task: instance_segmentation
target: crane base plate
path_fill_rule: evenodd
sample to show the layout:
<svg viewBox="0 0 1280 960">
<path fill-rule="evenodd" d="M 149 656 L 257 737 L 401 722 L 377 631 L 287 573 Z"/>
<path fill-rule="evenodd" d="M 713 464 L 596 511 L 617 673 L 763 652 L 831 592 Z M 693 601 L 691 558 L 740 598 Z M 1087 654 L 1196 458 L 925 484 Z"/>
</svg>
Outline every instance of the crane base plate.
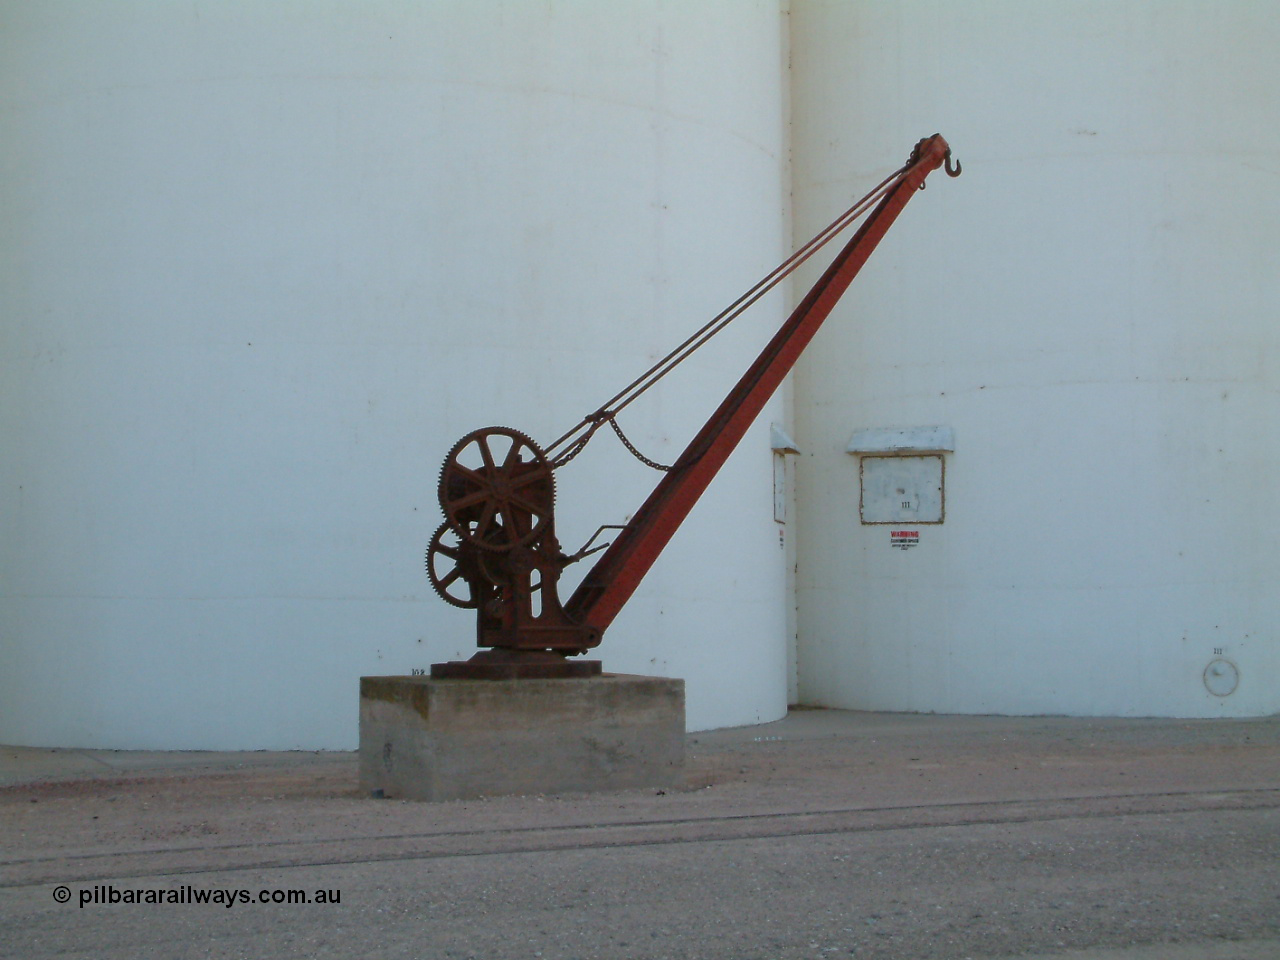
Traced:
<svg viewBox="0 0 1280 960">
<path fill-rule="evenodd" d="M 559 662 L 495 662 L 451 661 L 431 665 L 430 676 L 434 679 L 458 679 L 491 680 L 585 678 L 602 675 L 602 663 L 598 660 L 563 660 Z"/>
<path fill-rule="evenodd" d="M 597 677 L 602 674 L 601 662 L 597 660 L 585 660 L 549 649 L 523 649 L 497 647 L 480 651 L 467 660 L 432 664 L 430 676 L 434 679 L 497 680 L 584 678 Z"/>
</svg>

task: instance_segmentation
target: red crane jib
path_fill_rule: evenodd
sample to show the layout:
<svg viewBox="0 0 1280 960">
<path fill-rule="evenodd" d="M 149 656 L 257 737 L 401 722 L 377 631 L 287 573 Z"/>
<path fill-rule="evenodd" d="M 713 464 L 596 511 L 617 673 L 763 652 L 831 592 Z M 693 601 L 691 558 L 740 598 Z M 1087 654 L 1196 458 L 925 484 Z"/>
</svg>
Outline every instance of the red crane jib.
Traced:
<svg viewBox="0 0 1280 960">
<path fill-rule="evenodd" d="M 432 665 L 432 677 L 492 678 L 589 676 L 600 673 L 600 661 L 576 658 L 600 643 L 601 638 L 849 286 L 883 236 L 932 171 L 946 164 L 948 174 L 955 175 L 946 141 L 939 134 L 918 142 L 909 160 L 873 210 L 588 573 L 568 601 L 562 604 L 556 588 L 562 570 L 586 554 L 564 555 L 554 532 L 554 469 L 558 466 L 528 436 L 505 427 L 487 427 L 464 436 L 449 452 L 440 476 L 439 499 L 446 518 L 431 540 L 426 570 L 439 594 L 452 604 L 477 611 L 477 644 L 484 649 L 469 660 Z"/>
</svg>

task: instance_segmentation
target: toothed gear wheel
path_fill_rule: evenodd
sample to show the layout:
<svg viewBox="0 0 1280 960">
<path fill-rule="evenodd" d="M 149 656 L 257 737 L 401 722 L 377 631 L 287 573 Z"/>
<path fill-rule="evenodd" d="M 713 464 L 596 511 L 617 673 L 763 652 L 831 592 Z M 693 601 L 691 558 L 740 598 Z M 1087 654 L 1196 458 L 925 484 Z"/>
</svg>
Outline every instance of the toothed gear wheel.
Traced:
<svg viewBox="0 0 1280 960">
<path fill-rule="evenodd" d="M 474 609 L 497 592 L 495 587 L 479 587 L 485 581 L 480 576 L 475 553 L 466 549 L 457 533 L 445 522 L 435 532 L 431 539 L 425 558 L 426 571 L 432 585 L 441 598 L 452 605 L 466 609 Z M 479 588 L 481 595 L 476 596 Z"/>
<path fill-rule="evenodd" d="M 551 522 L 554 503 L 554 482 L 551 465 L 544 453 L 531 438 L 516 430 L 504 427 L 488 427 L 468 433 L 449 451 L 442 468 L 438 490 L 440 503 L 448 525 L 465 541 L 483 550 L 502 552 L 535 543 Z"/>
</svg>

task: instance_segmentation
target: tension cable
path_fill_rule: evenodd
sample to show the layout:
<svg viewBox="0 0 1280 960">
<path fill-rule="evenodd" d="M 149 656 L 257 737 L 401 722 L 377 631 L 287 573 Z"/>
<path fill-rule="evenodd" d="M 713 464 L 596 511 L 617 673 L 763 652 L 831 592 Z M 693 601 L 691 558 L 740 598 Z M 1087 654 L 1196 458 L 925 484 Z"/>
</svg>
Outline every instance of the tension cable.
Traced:
<svg viewBox="0 0 1280 960">
<path fill-rule="evenodd" d="M 553 469 L 565 465 L 578 455 L 603 424 L 608 423 L 629 452 L 646 465 L 658 470 L 671 469 L 644 456 L 627 438 L 616 421 L 617 414 L 643 394 L 796 270 L 820 249 L 845 230 L 894 187 L 910 167 L 909 162 L 887 177 L 736 300 L 647 370 L 546 448 Z"/>
</svg>

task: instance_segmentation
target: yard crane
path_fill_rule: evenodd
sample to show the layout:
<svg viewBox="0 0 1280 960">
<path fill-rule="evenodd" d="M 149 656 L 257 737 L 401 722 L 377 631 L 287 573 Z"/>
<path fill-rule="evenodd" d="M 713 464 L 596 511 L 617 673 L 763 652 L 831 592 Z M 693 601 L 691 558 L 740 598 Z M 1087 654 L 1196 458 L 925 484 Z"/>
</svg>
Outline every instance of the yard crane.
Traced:
<svg viewBox="0 0 1280 960">
<path fill-rule="evenodd" d="M 545 449 L 517 430 L 496 426 L 468 432 L 446 454 L 437 492 L 445 520 L 430 541 L 425 562 L 432 585 L 449 604 L 478 611 L 477 644 L 483 649 L 470 659 L 432 665 L 431 676 L 488 679 L 592 676 L 601 672 L 600 661 L 577 658 L 600 643 L 603 635 L 850 284 L 880 240 L 930 173 L 943 165 L 951 177 L 962 172 L 941 134 L 917 142 L 909 160 L 738 300 L 628 386 Z M 865 213 L 865 220 L 671 467 L 654 464 L 637 451 L 617 425 L 616 414 Z M 609 424 L 630 451 L 665 474 L 642 505 L 608 545 L 591 548 L 604 526 L 581 550 L 566 556 L 554 532 L 555 471 L 572 460 L 604 424 Z M 567 601 L 561 602 L 556 585 L 565 567 L 599 551 L 604 551 Z"/>
</svg>

